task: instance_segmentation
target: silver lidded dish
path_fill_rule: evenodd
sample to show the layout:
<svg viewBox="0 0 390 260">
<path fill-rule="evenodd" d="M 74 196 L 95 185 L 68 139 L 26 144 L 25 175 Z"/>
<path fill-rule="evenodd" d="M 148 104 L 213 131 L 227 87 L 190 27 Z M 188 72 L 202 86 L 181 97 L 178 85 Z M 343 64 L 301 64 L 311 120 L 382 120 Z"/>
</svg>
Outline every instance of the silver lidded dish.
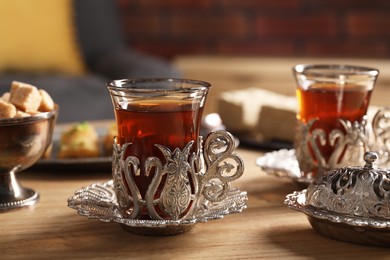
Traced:
<svg viewBox="0 0 390 260">
<path fill-rule="evenodd" d="M 344 167 L 328 171 L 314 180 L 307 189 L 287 195 L 285 203 L 289 208 L 302 212 L 306 214 L 311 225 L 320 234 L 333 239 L 359 244 L 381 246 L 390 246 L 390 170 L 378 169 L 373 163 L 379 158 L 375 152 L 366 152 L 364 156 L 365 164 L 363 167 L 359 166 L 354 166 Z"/>
</svg>

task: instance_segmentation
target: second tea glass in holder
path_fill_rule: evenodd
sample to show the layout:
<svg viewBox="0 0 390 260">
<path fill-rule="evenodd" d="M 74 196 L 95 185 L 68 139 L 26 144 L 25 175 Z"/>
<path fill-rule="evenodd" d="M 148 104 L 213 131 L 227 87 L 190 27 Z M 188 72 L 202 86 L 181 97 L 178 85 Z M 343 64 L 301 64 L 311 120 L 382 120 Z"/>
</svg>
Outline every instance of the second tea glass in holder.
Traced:
<svg viewBox="0 0 390 260">
<path fill-rule="evenodd" d="M 327 170 L 342 166 L 358 164 L 360 159 L 368 148 L 367 121 L 366 114 L 375 82 L 379 72 L 377 69 L 364 67 L 343 65 L 296 65 L 293 70 L 297 83 L 297 94 L 299 109 L 297 117 L 298 124 L 295 143 L 296 155 L 304 182 L 308 183 L 318 175 Z"/>
</svg>

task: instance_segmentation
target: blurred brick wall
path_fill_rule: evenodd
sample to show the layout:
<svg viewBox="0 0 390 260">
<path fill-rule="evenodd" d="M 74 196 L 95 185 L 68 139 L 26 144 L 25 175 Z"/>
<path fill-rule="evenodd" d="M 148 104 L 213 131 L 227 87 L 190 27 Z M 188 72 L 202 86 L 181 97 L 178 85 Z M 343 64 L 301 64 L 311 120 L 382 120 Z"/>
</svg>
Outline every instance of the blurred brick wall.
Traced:
<svg viewBox="0 0 390 260">
<path fill-rule="evenodd" d="M 178 55 L 233 55 L 288 56 L 335 57 L 381 58 L 390 58 L 390 0 L 116 0 L 120 7 L 124 29 L 129 46 L 144 52 L 167 58 L 172 58 Z"/>
</svg>

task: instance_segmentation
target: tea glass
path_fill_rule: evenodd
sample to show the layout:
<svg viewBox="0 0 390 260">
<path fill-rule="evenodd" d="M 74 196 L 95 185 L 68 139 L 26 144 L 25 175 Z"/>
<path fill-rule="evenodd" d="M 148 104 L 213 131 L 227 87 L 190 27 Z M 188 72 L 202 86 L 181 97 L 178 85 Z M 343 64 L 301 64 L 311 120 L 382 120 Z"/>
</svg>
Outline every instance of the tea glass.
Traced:
<svg viewBox="0 0 390 260">
<path fill-rule="evenodd" d="M 367 111 L 372 93 L 379 71 L 373 68 L 345 65 L 309 65 L 301 64 L 294 67 L 293 71 L 297 85 L 296 92 L 298 103 L 296 138 L 294 144 L 296 155 L 302 175 L 302 182 L 308 183 L 319 175 L 328 170 L 348 165 L 360 165 L 368 144 L 367 127 Z"/>
<path fill-rule="evenodd" d="M 177 220 L 183 218 L 189 211 L 196 195 L 196 189 L 193 176 L 195 169 L 200 167 L 200 162 L 195 159 L 199 157 L 201 143 L 199 139 L 201 118 L 207 95 L 211 86 L 208 82 L 182 79 L 126 79 L 109 82 L 107 86 L 113 103 L 118 130 L 118 134 L 115 140 L 113 158 L 113 173 L 114 187 L 122 213 L 129 218 L 146 220 L 150 219 L 165 220 Z"/>
</svg>

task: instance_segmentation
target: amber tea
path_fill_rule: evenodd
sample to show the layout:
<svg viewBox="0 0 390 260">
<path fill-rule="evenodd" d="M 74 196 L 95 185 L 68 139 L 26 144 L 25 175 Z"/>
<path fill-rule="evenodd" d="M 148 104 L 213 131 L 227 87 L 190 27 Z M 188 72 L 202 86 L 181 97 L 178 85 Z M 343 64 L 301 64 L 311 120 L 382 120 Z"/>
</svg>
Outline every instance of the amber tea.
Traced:
<svg viewBox="0 0 390 260">
<path fill-rule="evenodd" d="M 158 101 L 154 103 L 151 100 L 134 104 L 128 105 L 127 109 L 115 109 L 118 127 L 118 135 L 117 140 L 120 144 L 131 143 L 127 150 L 126 154 L 138 157 L 141 163 L 141 175 L 139 179 L 140 185 L 143 178 L 149 179 L 151 177 L 145 177 L 143 171 L 144 167 L 143 162 L 149 157 L 154 156 L 164 161 L 165 159 L 161 151 L 154 144 L 162 145 L 168 148 L 172 151 L 176 148 L 183 149 L 190 141 L 194 141 L 191 151 L 196 151 L 197 145 L 197 141 L 200 131 L 199 127 L 203 108 L 192 110 L 192 103 L 187 103 L 164 102 Z M 141 184 L 141 195 L 144 196 L 147 186 Z"/>
<path fill-rule="evenodd" d="M 193 164 L 199 165 L 195 160 L 200 148 L 199 139 L 201 119 L 206 96 L 210 85 L 205 82 L 175 79 L 143 79 L 139 80 L 124 80 L 114 81 L 108 86 L 113 102 L 118 130 L 116 140 L 122 152 L 119 159 L 115 151 L 116 160 L 113 169 L 114 178 L 121 187 L 116 192 L 121 202 L 121 209 L 136 218 L 147 219 L 153 218 L 178 219 L 185 216 L 192 204 L 192 199 L 196 191 L 193 179 Z"/>
<path fill-rule="evenodd" d="M 192 103 L 184 104 L 186 103 L 179 104 L 172 102 L 161 102 L 155 104 L 148 102 L 138 102 L 140 103 L 128 105 L 127 109 L 115 109 L 118 127 L 118 142 L 122 144 L 125 143 L 132 143 L 129 153 L 143 159 L 156 154 L 153 150 L 154 144 L 161 144 L 172 150 L 178 147 L 182 148 L 189 142 L 193 140 L 196 142 L 200 130 L 198 126 L 201 118 L 202 108 L 195 110 L 192 109 Z"/>
<path fill-rule="evenodd" d="M 361 122 L 366 114 L 372 90 L 368 91 L 363 86 L 346 85 L 341 88 L 333 84 L 319 84 L 310 87 L 309 89 L 305 90 L 301 88 L 297 88 L 297 95 L 299 107 L 298 119 L 307 124 L 311 119 L 317 119 L 312 126 L 311 129 L 323 129 L 327 137 L 333 129 L 338 129 L 341 131 L 345 131 L 339 119 L 347 120 L 351 122 Z M 328 142 L 325 144 L 319 144 L 319 140 L 317 140 L 317 145 L 319 148 L 326 161 L 328 161 L 334 149 Z"/>
<path fill-rule="evenodd" d="M 299 119 L 305 122 L 315 118 L 321 119 L 324 126 L 329 124 L 329 130 L 336 126 L 339 118 L 351 121 L 361 121 L 366 113 L 372 90 L 367 91 L 365 87 L 349 85 L 345 85 L 341 90 L 340 87 L 333 84 L 317 84 L 319 85 L 312 86 L 306 90 L 299 88 L 297 90 L 297 95 L 299 107 Z"/>
</svg>

